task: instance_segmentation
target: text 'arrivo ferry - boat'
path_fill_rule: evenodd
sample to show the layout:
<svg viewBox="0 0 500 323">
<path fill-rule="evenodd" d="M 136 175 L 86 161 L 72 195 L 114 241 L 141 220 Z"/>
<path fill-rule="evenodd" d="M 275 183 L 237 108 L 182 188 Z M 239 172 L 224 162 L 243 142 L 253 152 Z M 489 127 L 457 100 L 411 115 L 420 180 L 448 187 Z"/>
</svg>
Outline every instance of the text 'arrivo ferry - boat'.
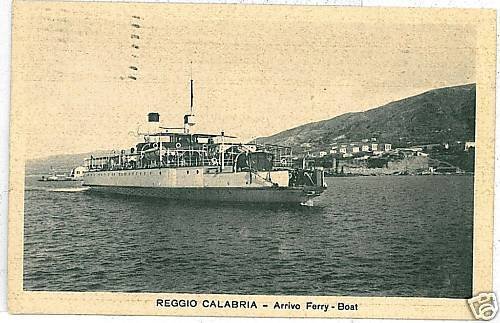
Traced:
<svg viewBox="0 0 500 323">
<path fill-rule="evenodd" d="M 218 201 L 268 203 L 292 203 L 311 204 L 313 198 L 319 196 L 326 188 L 323 169 L 316 168 L 295 167 L 291 148 L 276 145 L 231 143 L 232 137 L 222 134 L 207 134 L 193 133 L 192 128 L 195 124 L 191 101 L 191 113 L 184 115 L 184 128 L 172 128 L 160 127 L 160 114 L 152 112 L 148 114 L 149 131 L 142 134 L 145 138 L 130 150 L 98 157 L 92 156 L 84 161 L 88 170 L 83 177 L 83 185 L 97 191 L 180 200 Z"/>
</svg>

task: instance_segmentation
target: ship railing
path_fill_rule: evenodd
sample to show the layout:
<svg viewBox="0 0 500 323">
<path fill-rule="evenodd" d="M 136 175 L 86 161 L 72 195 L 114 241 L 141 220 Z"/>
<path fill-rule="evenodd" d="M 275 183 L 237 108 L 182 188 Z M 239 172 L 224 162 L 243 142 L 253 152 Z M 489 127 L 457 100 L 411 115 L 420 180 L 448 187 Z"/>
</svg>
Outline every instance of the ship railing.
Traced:
<svg viewBox="0 0 500 323">
<path fill-rule="evenodd" d="M 266 152 L 272 154 L 273 158 L 273 164 L 272 162 L 273 169 L 290 169 L 294 168 L 294 164 L 293 160 L 292 149 L 293 148 L 285 146 L 270 144 L 255 144 L 250 143 L 246 144 L 240 144 L 238 145 L 249 152 L 254 151 L 261 151 Z"/>
<path fill-rule="evenodd" d="M 290 147 L 278 145 L 268 144 L 257 144 L 258 149 L 269 153 L 273 155 L 273 168 L 282 169 L 288 169 L 293 168 L 294 164 L 293 161 L 292 148 Z"/>
<path fill-rule="evenodd" d="M 179 167 L 205 167 L 209 166 L 230 169 L 234 167 L 237 158 L 240 152 L 230 150 L 229 148 L 220 150 L 212 149 L 219 144 L 210 147 L 206 146 L 201 149 L 193 149 L 189 148 L 181 149 L 168 149 L 164 148 L 148 152 L 140 152 L 125 154 L 116 154 L 105 156 L 86 158 L 85 165 L 91 171 L 97 171 L 139 169 Z M 273 155 L 273 168 L 280 169 L 288 169 L 293 168 L 292 148 L 275 145 L 266 145 L 240 144 L 235 146 L 244 147 L 249 151 L 265 151 Z M 228 148 L 233 145 L 227 144 Z"/>
<path fill-rule="evenodd" d="M 157 150 L 153 152 L 104 156 L 89 158 L 85 159 L 85 166 L 91 171 L 127 170 L 136 169 L 147 169 L 163 167 L 169 168 L 186 167 L 220 166 L 222 162 L 221 154 L 209 155 L 207 150 L 203 149 L 177 149 L 173 150 L 167 149 L 162 149 L 161 153 L 161 157 Z M 231 167 L 234 163 L 232 158 L 226 157 L 224 160 L 224 167 Z"/>
</svg>

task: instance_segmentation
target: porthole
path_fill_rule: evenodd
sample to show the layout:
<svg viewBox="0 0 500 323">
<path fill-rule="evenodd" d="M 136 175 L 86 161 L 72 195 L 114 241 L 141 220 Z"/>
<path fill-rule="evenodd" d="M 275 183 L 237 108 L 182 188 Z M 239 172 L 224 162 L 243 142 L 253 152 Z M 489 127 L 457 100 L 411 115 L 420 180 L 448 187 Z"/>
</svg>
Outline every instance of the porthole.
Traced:
<svg viewBox="0 0 500 323">
<path fill-rule="evenodd" d="M 199 170 L 196 170 L 196 174 L 199 174 Z"/>
</svg>

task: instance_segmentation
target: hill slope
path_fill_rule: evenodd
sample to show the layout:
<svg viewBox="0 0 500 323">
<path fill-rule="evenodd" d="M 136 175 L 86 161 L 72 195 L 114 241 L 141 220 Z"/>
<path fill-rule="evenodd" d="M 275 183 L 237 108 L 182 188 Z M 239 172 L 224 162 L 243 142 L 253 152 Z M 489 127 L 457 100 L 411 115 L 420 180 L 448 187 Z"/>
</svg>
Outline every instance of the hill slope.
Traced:
<svg viewBox="0 0 500 323">
<path fill-rule="evenodd" d="M 352 141 L 375 137 L 381 142 L 389 142 L 396 146 L 401 146 L 426 143 L 436 143 L 459 140 L 474 140 L 475 134 L 475 95 L 476 89 L 475 84 L 464 85 L 437 89 L 397 101 L 363 112 L 349 113 L 327 120 L 307 124 L 281 132 L 271 136 L 257 139 L 259 142 L 297 147 L 303 143 L 311 143 L 313 149 L 327 149 L 331 143 L 338 141 Z"/>
</svg>

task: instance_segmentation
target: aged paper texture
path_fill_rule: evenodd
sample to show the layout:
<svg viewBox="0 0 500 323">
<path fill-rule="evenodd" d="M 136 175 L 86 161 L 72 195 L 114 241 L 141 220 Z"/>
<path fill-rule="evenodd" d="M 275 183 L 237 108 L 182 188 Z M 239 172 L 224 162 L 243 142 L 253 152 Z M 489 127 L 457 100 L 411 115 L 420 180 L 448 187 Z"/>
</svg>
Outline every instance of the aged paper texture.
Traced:
<svg viewBox="0 0 500 323">
<path fill-rule="evenodd" d="M 220 5 L 15 1 L 13 7 L 9 223 L 8 300 L 10 313 L 48 313 L 204 316 L 445 319 L 474 319 L 467 299 L 492 290 L 495 70 L 495 14 L 494 10 L 458 9 L 358 8 L 315 6 Z"/>
</svg>

